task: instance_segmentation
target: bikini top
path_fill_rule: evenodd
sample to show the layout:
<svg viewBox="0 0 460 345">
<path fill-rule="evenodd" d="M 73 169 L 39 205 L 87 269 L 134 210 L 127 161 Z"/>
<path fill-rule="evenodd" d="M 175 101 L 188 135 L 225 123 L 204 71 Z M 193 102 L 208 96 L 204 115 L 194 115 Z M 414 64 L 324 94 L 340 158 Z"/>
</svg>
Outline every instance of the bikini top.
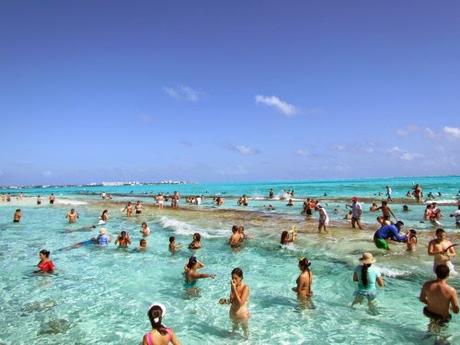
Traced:
<svg viewBox="0 0 460 345">
<path fill-rule="evenodd" d="M 147 340 L 147 344 L 150 345 L 154 345 L 153 340 L 153 336 L 152 332 L 147 332 L 149 333 L 146 333 Z M 165 328 L 166 333 L 167 331 L 168 339 L 168 344 L 172 339 L 172 330 L 169 328 Z"/>
</svg>

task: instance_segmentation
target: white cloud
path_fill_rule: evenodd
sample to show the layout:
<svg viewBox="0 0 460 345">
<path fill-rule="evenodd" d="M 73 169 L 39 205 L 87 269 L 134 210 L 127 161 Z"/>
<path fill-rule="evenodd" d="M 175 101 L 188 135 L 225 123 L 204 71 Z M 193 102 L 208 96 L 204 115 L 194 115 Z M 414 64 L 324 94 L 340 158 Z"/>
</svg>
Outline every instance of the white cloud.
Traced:
<svg viewBox="0 0 460 345">
<path fill-rule="evenodd" d="M 186 100 L 192 102 L 197 102 L 201 99 L 202 93 L 188 86 L 184 85 L 180 85 L 174 88 L 172 87 L 164 87 L 163 89 L 166 94 L 173 98 L 181 100 Z"/>
<path fill-rule="evenodd" d="M 276 109 L 288 117 L 290 117 L 296 114 L 297 110 L 295 106 L 286 102 L 282 100 L 276 96 L 268 96 L 256 95 L 255 98 L 256 103 L 260 103 L 270 107 L 272 107 Z"/>
<path fill-rule="evenodd" d="M 299 156 L 309 156 L 310 154 L 310 152 L 308 150 L 304 149 L 298 149 L 294 152 Z"/>
<path fill-rule="evenodd" d="M 414 158 L 419 158 L 424 156 L 418 153 L 411 153 L 405 150 L 404 150 L 397 146 L 395 146 L 391 148 L 386 151 L 388 152 L 395 155 L 396 156 L 401 160 L 406 161 L 410 161 L 416 159 Z"/>
<path fill-rule="evenodd" d="M 443 129 L 443 130 L 447 135 L 457 139 L 460 139 L 460 128 L 453 127 L 449 127 L 445 126 Z"/>
<path fill-rule="evenodd" d="M 253 148 L 243 145 L 235 145 L 231 148 L 236 151 L 240 153 L 242 155 L 251 155 L 257 153 L 257 150 Z"/>
</svg>

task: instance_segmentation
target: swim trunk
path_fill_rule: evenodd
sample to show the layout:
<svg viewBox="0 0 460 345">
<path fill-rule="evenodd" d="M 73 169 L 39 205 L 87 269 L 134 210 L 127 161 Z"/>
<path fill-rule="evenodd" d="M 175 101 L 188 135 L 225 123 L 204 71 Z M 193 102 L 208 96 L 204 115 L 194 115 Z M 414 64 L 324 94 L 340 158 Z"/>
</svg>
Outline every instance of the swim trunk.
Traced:
<svg viewBox="0 0 460 345">
<path fill-rule="evenodd" d="M 360 218 L 356 217 L 352 217 L 351 220 L 353 222 L 360 222 Z"/>
<path fill-rule="evenodd" d="M 446 318 L 429 310 L 428 311 L 428 307 L 424 307 L 423 312 L 424 315 L 437 323 L 441 326 L 443 326 L 447 324 L 451 319 L 452 318 L 451 314 Z"/>
<path fill-rule="evenodd" d="M 448 261 L 444 264 L 449 268 L 449 272 L 452 274 L 457 274 L 457 271 L 456 273 L 455 268 L 452 262 L 450 261 Z M 438 266 L 435 262 L 433 265 L 433 272 L 436 273 L 436 267 Z"/>
<path fill-rule="evenodd" d="M 373 303 L 377 296 L 377 295 L 376 291 L 357 290 L 357 291 L 354 292 L 354 296 L 355 298 L 354 303 L 362 303 L 365 298 L 367 299 L 368 303 Z"/>
<path fill-rule="evenodd" d="M 50 200 L 49 202 L 51 205 L 54 204 L 54 200 Z"/>
<path fill-rule="evenodd" d="M 140 214 L 143 212 L 140 210 L 136 210 L 136 214 Z"/>
<path fill-rule="evenodd" d="M 374 242 L 377 248 L 381 249 L 388 250 L 390 249 L 388 244 L 385 239 L 374 238 Z"/>
<path fill-rule="evenodd" d="M 12 222 L 19 223 L 19 220 L 15 219 L 16 220 L 12 220 L 14 221 Z"/>
</svg>

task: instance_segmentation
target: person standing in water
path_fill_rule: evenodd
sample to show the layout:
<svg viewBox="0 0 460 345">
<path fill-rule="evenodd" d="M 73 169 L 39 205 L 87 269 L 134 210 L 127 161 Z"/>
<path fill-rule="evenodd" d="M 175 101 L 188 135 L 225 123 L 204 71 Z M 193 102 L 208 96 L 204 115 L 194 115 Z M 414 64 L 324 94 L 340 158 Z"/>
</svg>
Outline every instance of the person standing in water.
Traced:
<svg viewBox="0 0 460 345">
<path fill-rule="evenodd" d="M 386 202 L 385 200 L 381 202 L 381 206 L 376 208 L 375 211 L 380 210 L 382 211 L 382 216 L 383 216 L 385 220 L 390 220 L 391 216 L 392 215 L 396 220 L 396 217 L 393 212 L 388 205 L 387 200 Z"/>
<path fill-rule="evenodd" d="M 15 223 L 19 223 L 22 216 L 21 209 L 16 209 L 16 210 L 13 216 L 13 222 Z"/>
<path fill-rule="evenodd" d="M 448 240 L 445 232 L 442 228 L 438 228 L 435 233 L 436 238 L 430 241 L 428 247 L 428 255 L 434 256 L 433 272 L 435 272 L 437 265 L 445 265 L 449 268 L 450 272 L 456 272 L 450 258 L 456 255 L 454 246 L 451 241 Z"/>
<path fill-rule="evenodd" d="M 133 216 L 132 215 L 133 210 L 131 202 L 129 201 L 125 207 L 121 212 L 126 211 L 126 215 L 129 217 Z"/>
<path fill-rule="evenodd" d="M 210 274 L 198 273 L 197 270 L 203 268 L 204 266 L 203 262 L 198 261 L 196 257 L 192 255 L 189 259 L 188 263 L 184 266 L 184 272 L 185 278 L 187 283 L 194 283 L 196 280 L 204 278 L 209 278 L 213 279 L 215 278 L 215 274 Z"/>
<path fill-rule="evenodd" d="M 249 293 L 250 293 L 249 288 L 243 281 L 243 271 L 238 267 L 233 269 L 231 273 L 230 290 L 230 299 L 221 298 L 219 301 L 220 304 L 231 304 L 229 315 L 233 323 L 233 331 L 236 331 L 239 327 L 241 325 L 243 329 L 244 336 L 248 337 L 249 334 L 248 331 L 249 309 L 248 311 Z"/>
<path fill-rule="evenodd" d="M 174 345 L 180 345 L 180 343 L 172 329 L 163 326 L 162 321 L 163 318 L 166 314 L 166 309 L 164 305 L 160 303 L 153 303 L 149 308 L 147 314 L 149 318 L 152 328 L 152 330 L 143 336 L 142 345 L 167 345 L 171 343 Z"/>
<path fill-rule="evenodd" d="M 106 208 L 105 211 L 104 209 L 101 215 L 100 218 L 101 221 L 106 222 L 109 220 L 108 210 Z"/>
<path fill-rule="evenodd" d="M 51 273 L 54 271 L 55 267 L 54 263 L 49 259 L 50 251 L 44 249 L 39 252 L 39 255 L 40 261 L 37 266 L 40 269 L 37 271 L 34 272 L 36 273 Z"/>
<path fill-rule="evenodd" d="M 357 225 L 361 231 L 363 229 L 360 222 L 363 210 L 362 211 L 362 207 L 360 203 L 358 203 L 358 198 L 353 196 L 352 201 L 352 205 L 346 205 L 346 207 L 350 207 L 351 209 L 352 214 L 351 221 L 352 228 L 355 229 Z"/>
<path fill-rule="evenodd" d="M 298 266 L 301 272 L 299 276 L 296 281 L 296 287 L 291 289 L 297 294 L 298 301 L 300 302 L 301 306 L 305 307 L 309 305 L 309 303 L 311 307 L 311 298 L 313 294 L 312 289 L 313 275 L 310 269 L 311 262 L 305 258 L 301 258 L 299 261 Z"/>
<path fill-rule="evenodd" d="M 353 275 L 353 281 L 358 283 L 357 289 L 354 294 L 355 298 L 351 306 L 353 308 L 357 304 L 361 304 L 366 298 L 370 309 L 374 309 L 376 307 L 376 303 L 377 289 L 376 285 L 383 288 L 384 286 L 384 281 L 378 269 L 372 266 L 375 262 L 372 254 L 367 252 L 362 254 L 361 258 L 359 259 L 360 265 L 355 268 Z"/>
<path fill-rule="evenodd" d="M 450 217 L 455 217 L 455 223 L 457 227 L 460 227 L 460 205 L 459 203 L 458 208 L 454 213 L 450 214 Z"/>
<path fill-rule="evenodd" d="M 54 193 L 51 193 L 50 197 L 49 195 L 49 204 L 52 205 L 53 205 L 55 201 L 55 197 Z"/>
<path fill-rule="evenodd" d="M 143 206 L 140 201 L 137 201 L 135 205 L 135 211 L 136 215 L 138 215 L 142 213 L 143 207 Z"/>
<path fill-rule="evenodd" d="M 316 205 L 316 209 L 319 213 L 318 232 L 321 233 L 321 230 L 324 229 L 324 232 L 328 233 L 327 228 L 327 227 L 329 223 L 329 219 L 328 215 L 326 211 L 322 205 L 318 204 Z"/>
<path fill-rule="evenodd" d="M 393 201 L 392 198 L 392 189 L 391 187 L 387 185 L 386 188 L 386 192 L 387 200 L 391 202 Z"/>
<path fill-rule="evenodd" d="M 450 308 L 455 314 L 459 314 L 459 309 L 457 291 L 446 283 L 449 276 L 449 270 L 448 266 L 441 264 L 436 267 L 435 271 L 437 279 L 426 282 L 423 286 L 419 298 L 419 300 L 426 305 L 423 310 L 424 315 L 430 319 L 428 329 L 430 332 L 435 331 L 440 327 L 445 326 L 451 319 Z"/>
<path fill-rule="evenodd" d="M 67 218 L 69 223 L 76 223 L 76 222 L 79 217 L 78 211 L 77 213 L 73 207 L 70 211 L 70 212 L 67 213 L 66 218 L 66 220 Z"/>
</svg>

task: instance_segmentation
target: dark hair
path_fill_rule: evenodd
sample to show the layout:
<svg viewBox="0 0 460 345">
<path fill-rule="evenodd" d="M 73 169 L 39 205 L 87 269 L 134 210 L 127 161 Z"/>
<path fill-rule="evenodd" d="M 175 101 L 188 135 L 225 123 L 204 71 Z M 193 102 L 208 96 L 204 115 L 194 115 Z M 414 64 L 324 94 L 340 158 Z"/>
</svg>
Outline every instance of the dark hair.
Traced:
<svg viewBox="0 0 460 345">
<path fill-rule="evenodd" d="M 197 263 L 197 258 L 195 256 L 191 256 L 189 259 L 188 264 L 187 262 L 187 267 L 190 268 L 192 268 L 193 265 Z"/>
<path fill-rule="evenodd" d="M 147 243 L 147 242 L 145 239 L 141 239 L 140 242 L 140 244 Z"/>
<path fill-rule="evenodd" d="M 287 239 L 289 236 L 289 235 L 288 231 L 283 231 L 281 235 L 281 244 L 285 244 L 284 243 Z"/>
<path fill-rule="evenodd" d="M 243 272 L 241 268 L 237 267 L 238 268 L 234 268 L 231 273 L 232 277 L 234 275 L 236 275 L 242 279 L 243 279 Z"/>
<path fill-rule="evenodd" d="M 311 264 L 311 262 L 306 258 L 301 258 L 299 261 L 299 265 L 302 269 L 303 270 L 309 269 L 309 268 Z"/>
<path fill-rule="evenodd" d="M 21 209 L 16 209 L 16 212 L 21 212 Z"/>
<path fill-rule="evenodd" d="M 173 236 L 169 237 L 169 241 L 171 244 L 174 240 L 175 242 L 175 238 L 176 237 Z"/>
<path fill-rule="evenodd" d="M 363 264 L 361 270 L 361 280 L 364 287 L 367 287 L 369 282 L 368 281 L 368 268 L 372 265 L 370 264 Z"/>
<path fill-rule="evenodd" d="M 126 234 L 126 231 L 122 230 L 124 231 L 121 231 L 120 235 L 122 236 L 126 236 L 127 232 Z"/>
<path fill-rule="evenodd" d="M 194 233 L 193 235 L 193 239 L 199 241 L 201 240 L 201 235 L 198 233 Z"/>
<path fill-rule="evenodd" d="M 145 222 L 142 222 L 141 226 L 142 226 L 146 225 L 145 226 L 149 225 Z"/>
<path fill-rule="evenodd" d="M 383 206 L 384 205 L 387 205 L 387 200 L 386 202 L 385 200 L 381 202 Z"/>
<path fill-rule="evenodd" d="M 149 309 L 148 314 L 149 319 L 151 323 L 152 329 L 154 329 L 158 331 L 161 335 L 165 335 L 167 334 L 167 330 L 166 329 L 162 324 L 162 316 L 163 312 L 160 306 L 154 305 Z"/>
<path fill-rule="evenodd" d="M 414 236 L 416 236 L 417 232 L 415 231 L 417 230 L 411 229 L 408 231 Z"/>
<path fill-rule="evenodd" d="M 444 229 L 440 228 L 438 228 L 435 233 L 437 234 L 435 235 L 438 235 L 444 233 L 445 233 Z"/>
<path fill-rule="evenodd" d="M 234 233 L 238 231 L 239 229 L 240 228 L 236 225 L 233 225 L 232 228 L 232 233 Z"/>
<path fill-rule="evenodd" d="M 44 256 L 48 258 L 50 254 L 50 251 L 43 249 L 40 251 L 40 254 L 46 255 Z"/>
<path fill-rule="evenodd" d="M 435 272 L 438 279 L 444 279 L 448 277 L 450 272 L 449 267 L 446 265 L 438 265 L 437 267 L 436 265 Z"/>
</svg>

